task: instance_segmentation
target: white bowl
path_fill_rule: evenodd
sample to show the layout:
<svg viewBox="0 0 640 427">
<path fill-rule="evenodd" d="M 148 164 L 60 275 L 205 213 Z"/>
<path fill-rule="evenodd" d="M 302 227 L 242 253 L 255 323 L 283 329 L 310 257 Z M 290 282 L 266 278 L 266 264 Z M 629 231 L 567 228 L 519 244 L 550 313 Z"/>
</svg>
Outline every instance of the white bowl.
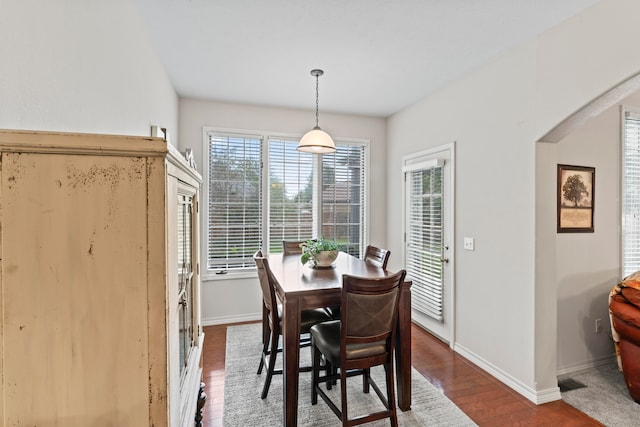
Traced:
<svg viewBox="0 0 640 427">
<path fill-rule="evenodd" d="M 313 263 L 315 267 L 328 267 L 332 266 L 336 259 L 338 255 L 337 249 L 332 251 L 322 251 L 319 253 L 314 255 L 314 262 Z"/>
</svg>

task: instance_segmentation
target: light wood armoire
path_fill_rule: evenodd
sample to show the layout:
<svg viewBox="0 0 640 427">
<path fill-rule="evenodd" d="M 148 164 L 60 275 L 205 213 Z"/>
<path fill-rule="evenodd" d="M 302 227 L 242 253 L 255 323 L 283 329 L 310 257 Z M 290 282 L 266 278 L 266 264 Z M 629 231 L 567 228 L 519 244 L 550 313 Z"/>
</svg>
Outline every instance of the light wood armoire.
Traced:
<svg viewBox="0 0 640 427">
<path fill-rule="evenodd" d="M 55 426 L 180 427 L 194 425 L 202 373 L 202 347 L 204 338 L 200 320 L 200 282 L 198 272 L 199 227 L 197 214 L 201 177 L 175 148 L 160 138 L 20 131 L 0 131 L 0 380 L 0 426 Z"/>
</svg>

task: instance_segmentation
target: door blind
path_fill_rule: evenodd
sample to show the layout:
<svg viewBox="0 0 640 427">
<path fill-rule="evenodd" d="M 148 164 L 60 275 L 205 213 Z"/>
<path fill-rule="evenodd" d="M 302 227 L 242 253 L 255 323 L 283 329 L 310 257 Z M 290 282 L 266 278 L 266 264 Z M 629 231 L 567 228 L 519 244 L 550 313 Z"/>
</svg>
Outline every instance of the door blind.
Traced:
<svg viewBox="0 0 640 427">
<path fill-rule="evenodd" d="M 439 321 L 443 321 L 443 268 L 442 264 L 443 250 L 443 184 L 442 180 L 443 166 L 436 166 L 428 169 L 413 169 L 406 172 L 406 178 L 408 186 L 408 211 L 406 263 L 407 276 L 413 281 L 412 290 L 412 308 Z"/>
</svg>

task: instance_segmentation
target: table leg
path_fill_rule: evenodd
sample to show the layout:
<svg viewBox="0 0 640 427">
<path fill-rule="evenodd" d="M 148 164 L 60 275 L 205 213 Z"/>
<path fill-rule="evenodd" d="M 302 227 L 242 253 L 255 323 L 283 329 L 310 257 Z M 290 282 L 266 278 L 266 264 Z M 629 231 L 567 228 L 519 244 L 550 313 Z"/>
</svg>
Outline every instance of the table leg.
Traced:
<svg viewBox="0 0 640 427">
<path fill-rule="evenodd" d="M 396 336 L 396 346 L 395 350 L 396 364 L 396 373 L 397 391 L 398 407 L 404 411 L 410 410 L 411 402 L 411 302 L 411 282 L 404 282 L 398 309 L 398 324 Z"/>
<path fill-rule="evenodd" d="M 283 422 L 285 427 L 293 427 L 297 426 L 298 391 L 298 378 L 299 356 L 300 317 L 299 302 L 296 298 L 287 298 L 283 304 L 283 394 Z"/>
</svg>

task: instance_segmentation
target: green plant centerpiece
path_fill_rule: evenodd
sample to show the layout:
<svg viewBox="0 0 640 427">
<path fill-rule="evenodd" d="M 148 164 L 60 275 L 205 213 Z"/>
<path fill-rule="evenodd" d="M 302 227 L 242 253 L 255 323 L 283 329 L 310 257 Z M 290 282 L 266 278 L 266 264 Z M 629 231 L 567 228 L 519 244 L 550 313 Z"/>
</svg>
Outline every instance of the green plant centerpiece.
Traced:
<svg viewBox="0 0 640 427">
<path fill-rule="evenodd" d="M 320 239 L 308 240 L 300 244 L 302 251 L 301 262 L 305 264 L 310 261 L 314 268 L 331 267 L 338 255 L 338 246 L 335 241 L 327 240 L 323 238 L 318 238 Z"/>
</svg>

